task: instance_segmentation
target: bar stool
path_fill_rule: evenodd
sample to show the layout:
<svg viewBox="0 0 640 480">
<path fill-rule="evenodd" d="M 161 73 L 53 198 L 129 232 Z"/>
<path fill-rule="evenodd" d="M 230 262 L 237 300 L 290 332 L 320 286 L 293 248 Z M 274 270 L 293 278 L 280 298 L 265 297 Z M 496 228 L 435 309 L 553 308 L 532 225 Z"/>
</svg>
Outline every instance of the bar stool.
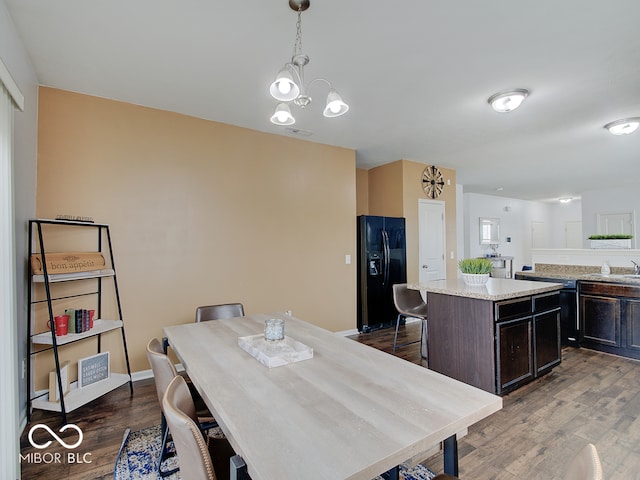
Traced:
<svg viewBox="0 0 640 480">
<path fill-rule="evenodd" d="M 393 348 L 393 353 L 395 353 L 397 346 L 397 342 L 398 330 L 401 318 L 411 317 L 420 319 L 422 323 L 420 340 L 406 343 L 398 346 L 404 346 L 420 342 L 421 346 L 421 355 L 423 359 L 427 358 L 426 344 L 427 330 L 427 305 L 423 300 L 420 291 L 407 288 L 407 283 L 402 284 L 393 284 L 393 298 L 396 309 L 399 312 L 396 323 Z M 424 341 L 425 346 L 424 353 L 422 346 Z"/>
</svg>

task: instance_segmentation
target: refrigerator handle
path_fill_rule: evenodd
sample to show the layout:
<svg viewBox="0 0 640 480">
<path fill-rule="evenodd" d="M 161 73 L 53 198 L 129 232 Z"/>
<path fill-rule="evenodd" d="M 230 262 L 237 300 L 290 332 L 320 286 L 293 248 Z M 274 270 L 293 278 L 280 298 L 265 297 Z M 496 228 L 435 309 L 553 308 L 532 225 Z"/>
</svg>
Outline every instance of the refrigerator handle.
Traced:
<svg viewBox="0 0 640 480">
<path fill-rule="evenodd" d="M 389 281 L 389 260 L 390 254 L 389 239 L 388 232 L 385 230 L 382 231 L 383 243 L 383 286 L 387 285 Z"/>
</svg>

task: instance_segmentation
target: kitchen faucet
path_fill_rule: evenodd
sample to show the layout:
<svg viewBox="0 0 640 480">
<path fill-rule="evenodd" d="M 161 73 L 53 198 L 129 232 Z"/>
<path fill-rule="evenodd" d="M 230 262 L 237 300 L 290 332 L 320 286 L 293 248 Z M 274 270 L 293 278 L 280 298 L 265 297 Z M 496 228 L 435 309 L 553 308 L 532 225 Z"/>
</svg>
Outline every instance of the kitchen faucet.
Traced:
<svg viewBox="0 0 640 480">
<path fill-rule="evenodd" d="M 640 275 L 640 265 L 634 261 L 632 259 L 631 261 L 634 266 L 634 275 Z"/>
</svg>

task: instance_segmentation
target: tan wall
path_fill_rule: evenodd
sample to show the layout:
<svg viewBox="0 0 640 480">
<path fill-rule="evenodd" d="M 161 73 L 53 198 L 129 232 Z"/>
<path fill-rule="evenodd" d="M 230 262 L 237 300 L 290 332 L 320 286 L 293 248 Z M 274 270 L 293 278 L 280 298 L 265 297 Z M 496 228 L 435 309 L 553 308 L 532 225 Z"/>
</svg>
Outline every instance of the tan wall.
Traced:
<svg viewBox="0 0 640 480">
<path fill-rule="evenodd" d="M 418 199 L 428 199 L 422 188 L 421 178 L 426 165 L 421 163 L 404 160 L 400 160 L 368 170 L 368 180 L 369 214 L 373 215 L 405 217 L 406 221 L 407 263 L 407 278 L 409 282 L 417 282 L 419 278 L 419 254 Z M 456 194 L 455 190 L 456 178 L 455 170 L 439 167 L 445 178 L 445 182 L 450 179 L 450 185 L 445 185 L 443 192 L 437 200 L 445 202 L 446 242 L 446 267 L 448 279 L 457 277 L 456 216 Z M 454 252 L 454 259 L 450 258 L 450 252 Z"/>
<path fill-rule="evenodd" d="M 369 194 L 368 175 L 368 171 L 363 169 L 356 169 L 356 215 L 369 215 Z"/>
<path fill-rule="evenodd" d="M 418 200 L 428 198 L 424 192 L 421 181 L 422 175 L 426 165 L 421 163 L 403 160 L 401 161 L 403 168 L 403 189 L 404 201 L 403 210 L 407 225 L 407 277 L 409 282 L 417 282 L 419 278 L 419 255 Z M 436 200 L 445 202 L 446 253 L 446 270 L 448 278 L 456 278 L 457 274 L 456 233 L 456 170 L 438 167 L 443 174 L 445 181 L 443 193 Z M 454 259 L 451 259 L 450 252 L 454 252 Z M 449 179 L 450 185 L 446 184 Z"/>
<path fill-rule="evenodd" d="M 197 305 L 240 301 L 248 313 L 293 310 L 293 315 L 334 331 L 353 329 L 356 324 L 355 262 L 345 266 L 345 254 L 355 255 L 355 218 L 356 208 L 355 151 L 263 133 L 168 112 L 47 88 L 40 88 L 39 145 L 37 215 L 48 219 L 60 214 L 90 216 L 99 222 L 110 223 L 132 368 L 137 371 L 149 369 L 144 349 L 149 337 L 162 335 L 162 326 L 191 322 Z"/>
<path fill-rule="evenodd" d="M 401 162 L 394 162 L 368 170 L 368 176 L 369 194 L 369 215 L 396 217 L 403 217 L 403 175 Z"/>
</svg>

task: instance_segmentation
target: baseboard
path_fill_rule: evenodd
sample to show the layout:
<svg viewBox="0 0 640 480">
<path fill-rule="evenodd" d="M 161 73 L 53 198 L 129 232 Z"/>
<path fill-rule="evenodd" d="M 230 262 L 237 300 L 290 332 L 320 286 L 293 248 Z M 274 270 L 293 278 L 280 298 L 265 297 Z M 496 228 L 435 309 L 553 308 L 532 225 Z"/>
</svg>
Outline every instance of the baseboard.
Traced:
<svg viewBox="0 0 640 480">
<path fill-rule="evenodd" d="M 154 377 L 153 372 L 151 369 L 147 369 L 149 370 L 137 371 L 139 372 L 134 372 L 131 374 L 132 378 L 132 381 L 136 381 L 149 379 Z M 178 372 L 181 372 L 186 371 L 185 370 L 181 363 L 179 363 L 175 365 Z"/>
<path fill-rule="evenodd" d="M 153 373 L 151 369 L 135 372 L 131 373 L 132 381 L 146 380 L 145 379 L 153 378 Z"/>
<path fill-rule="evenodd" d="M 348 336 L 358 335 L 360 332 L 356 329 L 351 329 L 353 330 L 348 330 L 336 332 L 334 332 L 338 335 L 347 337 Z M 411 317 L 406 317 L 405 320 L 405 324 L 415 323 L 416 322 L 420 322 L 421 320 L 422 319 Z"/>
<path fill-rule="evenodd" d="M 343 331 L 335 332 L 337 335 L 344 336 L 349 336 L 356 335 L 360 332 L 356 329 L 351 329 L 353 330 L 347 330 Z"/>
</svg>

